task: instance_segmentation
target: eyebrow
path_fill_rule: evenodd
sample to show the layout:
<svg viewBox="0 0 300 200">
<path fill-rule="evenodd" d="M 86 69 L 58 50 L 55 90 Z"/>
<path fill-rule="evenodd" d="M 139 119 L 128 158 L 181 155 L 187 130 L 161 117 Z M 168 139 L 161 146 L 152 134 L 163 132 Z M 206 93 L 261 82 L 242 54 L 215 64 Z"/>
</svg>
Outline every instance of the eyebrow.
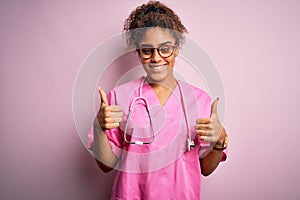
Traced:
<svg viewBox="0 0 300 200">
<path fill-rule="evenodd" d="M 151 44 L 141 44 L 141 47 L 153 47 L 153 45 Z M 167 42 L 164 42 L 158 45 L 159 46 L 161 46 L 167 44 L 171 44 L 173 43 L 169 41 L 165 41 Z"/>
</svg>

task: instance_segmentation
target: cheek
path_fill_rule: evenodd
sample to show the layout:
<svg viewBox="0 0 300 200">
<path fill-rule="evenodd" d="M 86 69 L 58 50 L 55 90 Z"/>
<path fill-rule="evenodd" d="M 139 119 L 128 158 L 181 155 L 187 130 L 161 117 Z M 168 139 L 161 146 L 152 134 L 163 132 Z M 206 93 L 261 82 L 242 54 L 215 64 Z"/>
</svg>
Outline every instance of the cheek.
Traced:
<svg viewBox="0 0 300 200">
<path fill-rule="evenodd" d="M 170 58 L 166 61 L 169 63 L 169 67 L 174 68 L 175 62 L 175 57 L 171 57 L 173 58 Z"/>
<path fill-rule="evenodd" d="M 150 60 L 151 59 L 147 60 L 146 60 L 139 58 L 139 60 L 142 65 L 149 64 Z"/>
<path fill-rule="evenodd" d="M 142 64 L 142 66 L 145 72 L 148 72 L 149 70 L 146 64 Z"/>
<path fill-rule="evenodd" d="M 141 58 L 137 52 L 137 58 L 142 65 L 147 64 L 149 63 L 147 62 L 148 60 L 141 59 Z"/>
</svg>

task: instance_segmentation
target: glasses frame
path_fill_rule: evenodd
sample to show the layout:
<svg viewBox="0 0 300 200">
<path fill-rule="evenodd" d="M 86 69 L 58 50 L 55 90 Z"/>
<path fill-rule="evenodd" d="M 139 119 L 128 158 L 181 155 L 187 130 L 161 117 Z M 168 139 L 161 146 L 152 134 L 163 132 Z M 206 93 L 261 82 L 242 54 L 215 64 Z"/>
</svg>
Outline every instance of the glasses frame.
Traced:
<svg viewBox="0 0 300 200">
<path fill-rule="evenodd" d="M 163 58 L 167 58 L 173 55 L 174 54 L 174 50 L 179 46 L 176 44 L 174 45 L 163 45 L 156 48 L 152 47 L 146 47 L 137 49 L 137 51 L 139 55 L 140 58 L 144 60 L 148 60 L 152 58 L 154 54 L 154 51 L 157 50 L 158 54 Z M 163 47 L 166 47 L 167 46 L 172 48 L 172 53 L 171 51 L 170 55 L 166 56 L 161 55 L 161 51 L 159 50 Z M 149 58 L 145 58 L 141 56 L 141 53 L 142 49 L 150 49 L 151 53 L 151 56 Z"/>
</svg>

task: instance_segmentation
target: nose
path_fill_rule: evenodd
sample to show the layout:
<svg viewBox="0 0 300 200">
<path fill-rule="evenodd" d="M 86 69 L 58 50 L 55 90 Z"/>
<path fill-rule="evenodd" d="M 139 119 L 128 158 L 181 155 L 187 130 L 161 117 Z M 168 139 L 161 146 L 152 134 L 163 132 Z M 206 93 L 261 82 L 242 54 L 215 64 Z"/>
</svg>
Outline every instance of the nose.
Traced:
<svg viewBox="0 0 300 200">
<path fill-rule="evenodd" d="M 162 58 L 158 52 L 158 49 L 154 49 L 153 56 L 152 54 L 151 61 L 157 63 L 161 61 L 162 59 Z"/>
</svg>

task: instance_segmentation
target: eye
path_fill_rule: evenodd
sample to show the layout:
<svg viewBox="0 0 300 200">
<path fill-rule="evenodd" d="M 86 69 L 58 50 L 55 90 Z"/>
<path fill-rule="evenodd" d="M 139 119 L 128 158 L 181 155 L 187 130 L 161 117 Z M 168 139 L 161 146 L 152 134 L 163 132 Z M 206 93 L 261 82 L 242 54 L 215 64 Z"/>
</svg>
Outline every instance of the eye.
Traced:
<svg viewBox="0 0 300 200">
<path fill-rule="evenodd" d="M 152 54 L 152 49 L 150 48 L 145 48 L 141 49 L 141 52 L 146 55 L 148 55 Z"/>
<path fill-rule="evenodd" d="M 171 47 L 169 46 L 163 46 L 160 48 L 160 52 L 163 53 L 167 53 L 171 51 Z"/>
</svg>

